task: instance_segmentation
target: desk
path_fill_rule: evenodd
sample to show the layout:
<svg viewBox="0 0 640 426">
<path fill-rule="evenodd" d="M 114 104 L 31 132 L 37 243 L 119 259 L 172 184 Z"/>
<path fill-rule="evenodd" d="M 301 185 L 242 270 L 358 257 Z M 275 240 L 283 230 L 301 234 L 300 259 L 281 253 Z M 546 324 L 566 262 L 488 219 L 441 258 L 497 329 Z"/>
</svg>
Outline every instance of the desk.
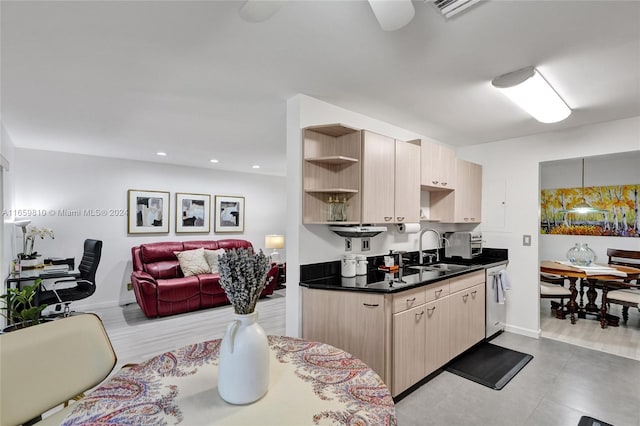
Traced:
<svg viewBox="0 0 640 426">
<path fill-rule="evenodd" d="M 587 292 L 588 304 L 583 307 L 579 307 L 582 312 L 587 313 L 599 314 L 599 309 L 595 303 L 597 294 L 595 290 L 595 283 L 599 280 L 613 280 L 622 279 L 622 277 L 615 275 L 609 275 L 605 274 L 601 275 L 588 274 L 580 268 L 562 264 L 557 262 L 545 260 L 541 262 L 540 267 L 541 272 L 558 275 L 565 277 L 569 280 L 570 284 L 571 297 L 567 305 L 569 309 L 571 321 L 572 325 L 576 323 L 575 313 L 579 310 L 576 301 L 577 296 L 576 281 L 580 279 L 588 280 L 589 288 Z M 608 265 L 608 266 L 626 274 L 628 278 L 632 278 L 640 276 L 640 269 L 618 265 Z"/>
<path fill-rule="evenodd" d="M 245 425 L 364 424 L 377 425 L 396 425 L 395 406 L 389 391 L 378 375 L 360 360 L 339 349 L 326 344 L 279 336 L 269 336 L 270 355 L 270 385 L 268 393 L 255 403 L 241 406 L 228 404 L 221 399 L 217 391 L 217 374 L 220 339 L 195 344 L 162 354 L 131 368 L 125 368 L 78 402 L 62 424 L 70 425 L 106 422 L 121 424 Z"/>
<path fill-rule="evenodd" d="M 34 268 L 15 273 L 10 273 L 5 281 L 9 285 L 16 282 L 18 284 L 24 282 L 33 281 L 38 278 L 47 279 L 74 278 L 80 276 L 79 271 L 47 271 L 43 268 Z"/>
</svg>

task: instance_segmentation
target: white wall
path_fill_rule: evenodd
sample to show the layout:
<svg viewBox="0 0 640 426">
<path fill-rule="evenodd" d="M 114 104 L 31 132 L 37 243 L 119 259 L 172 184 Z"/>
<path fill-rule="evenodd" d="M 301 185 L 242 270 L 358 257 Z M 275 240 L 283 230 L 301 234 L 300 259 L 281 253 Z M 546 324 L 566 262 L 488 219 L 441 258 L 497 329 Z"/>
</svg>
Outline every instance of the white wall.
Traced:
<svg viewBox="0 0 640 426">
<path fill-rule="evenodd" d="M 380 120 L 338 107 L 305 95 L 298 95 L 289 100 L 287 106 L 287 165 L 288 187 L 287 185 L 289 224 L 287 230 L 289 248 L 293 248 L 291 240 L 295 240 L 296 250 L 290 250 L 287 259 L 287 280 L 290 284 L 299 282 L 299 265 L 338 260 L 345 252 L 343 238 L 330 231 L 328 225 L 301 225 L 301 199 L 302 177 L 301 167 L 302 149 L 302 129 L 309 126 L 322 124 L 339 123 L 356 128 L 365 129 L 401 140 L 432 139 Z M 363 253 L 369 256 L 386 253 L 390 250 L 399 250 L 414 251 L 418 249 L 417 234 L 400 234 L 392 224 L 388 231 L 371 238 L 371 250 Z M 287 309 L 286 334 L 294 336 L 300 336 L 300 299 L 299 286 L 289 285 L 287 289 Z M 475 225 L 445 225 L 432 222 L 422 222 L 423 228 L 434 228 L 440 231 L 473 229 Z M 424 236 L 424 249 L 431 249 L 437 247 L 437 240 L 431 232 Z M 353 254 L 361 253 L 359 249 L 360 239 L 354 239 Z M 428 203 L 428 194 L 422 198 Z"/>
<path fill-rule="evenodd" d="M 483 217 L 492 217 L 494 222 L 481 225 L 487 246 L 508 248 L 510 261 L 509 270 L 513 288 L 510 293 L 507 315 L 508 330 L 532 336 L 539 335 L 538 281 L 539 271 L 539 253 L 541 239 L 539 235 L 539 192 L 540 188 L 539 163 L 554 160 L 601 155 L 611 153 L 637 151 L 640 147 L 640 116 L 627 119 L 491 143 L 458 149 L 458 157 L 483 164 Z M 640 240 L 626 241 L 631 239 L 615 238 L 616 247 L 628 246 L 640 250 Z M 529 248 L 522 245 L 522 235 L 532 235 L 532 244 Z M 500 207 L 497 198 L 489 193 L 502 193 L 505 203 L 504 207 Z M 563 240 L 561 250 L 568 249 Z M 545 247 L 545 253 L 553 254 L 549 249 Z M 554 245 L 554 240 L 550 239 L 550 244 Z M 604 244 L 613 244 L 608 241 Z"/>
<path fill-rule="evenodd" d="M 126 284 L 130 282 L 131 264 L 131 247 L 144 243 L 159 241 L 177 241 L 207 239 L 239 238 L 250 240 L 257 249 L 264 248 L 264 237 L 268 234 L 285 234 L 287 215 L 284 207 L 286 198 L 284 177 L 232 172 L 97 157 L 35 150 L 16 149 L 12 170 L 16 209 L 32 209 L 48 212 L 64 209 L 127 209 L 127 189 L 170 191 L 170 233 L 152 236 L 127 234 L 127 218 L 123 216 L 94 217 L 82 215 L 78 217 L 49 214 L 31 219 L 34 225 L 51 227 L 55 232 L 55 239 L 36 240 L 36 250 L 46 256 L 74 256 L 77 264 L 81 258 L 83 242 L 86 238 L 100 239 L 104 241 L 102 258 L 97 275 L 97 289 L 94 296 L 74 304 L 75 309 L 88 309 L 127 303 L 135 301 L 133 292 L 126 290 Z M 214 234 L 212 224 L 210 234 L 175 234 L 175 192 L 210 194 L 215 195 L 236 195 L 245 197 L 245 232 L 241 234 Z"/>
<path fill-rule="evenodd" d="M 611 154 L 585 158 L 585 187 L 597 186 L 633 184 L 640 184 L 640 146 L 638 151 L 619 154 Z M 586 243 L 596 252 L 596 263 L 606 263 L 608 259 L 606 255 L 607 248 L 613 248 L 633 250 L 640 250 L 640 238 L 575 236 L 561 235 L 550 235 L 542 234 L 539 241 L 539 251 L 540 259 L 565 259 L 567 250 L 577 242 Z M 567 160 L 546 162 L 540 164 L 540 183 L 541 189 L 576 188 L 581 186 L 582 167 L 580 158 Z"/>
</svg>

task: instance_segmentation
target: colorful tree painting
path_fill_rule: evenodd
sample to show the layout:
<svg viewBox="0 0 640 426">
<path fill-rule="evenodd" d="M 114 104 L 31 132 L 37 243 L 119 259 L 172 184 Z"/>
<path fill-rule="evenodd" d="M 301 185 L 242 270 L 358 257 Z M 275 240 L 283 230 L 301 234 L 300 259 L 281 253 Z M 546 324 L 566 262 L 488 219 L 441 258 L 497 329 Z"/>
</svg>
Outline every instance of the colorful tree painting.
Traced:
<svg viewBox="0 0 640 426">
<path fill-rule="evenodd" d="M 640 184 L 599 186 L 579 188 L 546 189 L 541 191 L 541 234 L 578 235 L 640 237 L 639 197 L 640 189 Z M 585 214 L 580 214 L 568 211 L 583 201 L 583 199 L 598 211 Z"/>
</svg>

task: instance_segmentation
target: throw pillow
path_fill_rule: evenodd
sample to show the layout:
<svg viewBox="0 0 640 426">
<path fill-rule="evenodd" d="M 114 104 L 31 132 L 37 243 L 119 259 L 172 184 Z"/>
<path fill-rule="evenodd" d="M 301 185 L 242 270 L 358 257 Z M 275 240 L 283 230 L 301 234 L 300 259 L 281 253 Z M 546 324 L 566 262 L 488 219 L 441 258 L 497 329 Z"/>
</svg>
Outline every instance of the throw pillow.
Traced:
<svg viewBox="0 0 640 426">
<path fill-rule="evenodd" d="M 218 273 L 219 269 L 219 265 L 218 256 L 224 254 L 225 250 L 223 249 L 212 250 L 204 249 L 204 255 L 207 262 L 209 266 L 211 273 Z"/>
<path fill-rule="evenodd" d="M 185 277 L 199 274 L 208 273 L 210 272 L 210 268 L 205 258 L 204 252 L 204 248 L 198 248 L 200 249 L 189 250 L 178 252 L 174 252 L 178 259 L 180 266 Z"/>
</svg>

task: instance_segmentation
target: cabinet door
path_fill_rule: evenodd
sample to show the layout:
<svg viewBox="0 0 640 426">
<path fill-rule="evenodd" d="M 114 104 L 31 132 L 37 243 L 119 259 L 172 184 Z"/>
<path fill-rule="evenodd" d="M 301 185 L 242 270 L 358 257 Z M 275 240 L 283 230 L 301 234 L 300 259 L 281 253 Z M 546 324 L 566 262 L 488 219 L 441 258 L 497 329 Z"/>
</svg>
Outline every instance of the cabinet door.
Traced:
<svg viewBox="0 0 640 426">
<path fill-rule="evenodd" d="M 329 344 L 347 351 L 367 364 L 379 375 L 384 378 L 385 368 L 385 324 L 384 295 L 378 294 L 366 294 L 354 292 L 318 290 L 303 288 L 302 295 L 302 337 L 309 340 L 318 341 Z"/>
<path fill-rule="evenodd" d="M 395 216 L 394 220 L 396 223 L 411 222 L 418 222 L 420 219 L 420 194 L 421 190 L 420 181 L 420 146 L 410 142 L 399 141 L 395 141 L 395 195 L 394 199 L 395 209 Z"/>
<path fill-rule="evenodd" d="M 471 296 L 469 288 L 461 291 L 454 293 L 449 296 L 450 306 L 450 353 L 452 359 L 469 348 L 469 342 L 471 341 L 469 329 Z"/>
<path fill-rule="evenodd" d="M 366 131 L 363 136 L 362 165 L 362 223 L 394 223 L 395 181 L 395 139 Z"/>
<path fill-rule="evenodd" d="M 431 190 L 455 189 L 455 162 L 456 156 L 454 150 L 446 146 L 422 140 L 421 150 L 421 185 L 426 187 L 426 189 Z"/>
<path fill-rule="evenodd" d="M 477 223 L 481 222 L 482 186 L 482 166 L 474 163 L 469 163 L 469 175 L 468 188 L 469 196 L 468 211 L 469 221 Z"/>
<path fill-rule="evenodd" d="M 397 395 L 425 377 L 425 340 L 426 336 L 425 327 L 425 322 L 426 312 L 424 304 L 403 312 L 393 315 L 393 380 L 392 389 L 393 395 Z"/>
<path fill-rule="evenodd" d="M 463 160 L 456 160 L 456 171 L 457 187 L 454 194 L 454 222 L 459 223 L 469 222 L 470 188 L 470 163 Z"/>
<path fill-rule="evenodd" d="M 450 346 L 450 337 L 451 333 L 449 320 L 450 316 L 449 296 L 440 299 L 426 304 L 425 315 L 425 376 L 446 364 L 451 359 Z"/>
<path fill-rule="evenodd" d="M 484 339 L 486 330 L 485 323 L 486 318 L 485 313 L 486 308 L 485 295 L 485 287 L 484 283 L 470 288 L 469 321 L 469 341 L 468 343 L 469 347 Z"/>
<path fill-rule="evenodd" d="M 452 190 L 456 188 L 456 154 L 454 150 L 443 145 L 439 145 L 439 157 L 440 161 L 438 170 L 440 175 L 440 186 L 444 189 Z"/>
</svg>

